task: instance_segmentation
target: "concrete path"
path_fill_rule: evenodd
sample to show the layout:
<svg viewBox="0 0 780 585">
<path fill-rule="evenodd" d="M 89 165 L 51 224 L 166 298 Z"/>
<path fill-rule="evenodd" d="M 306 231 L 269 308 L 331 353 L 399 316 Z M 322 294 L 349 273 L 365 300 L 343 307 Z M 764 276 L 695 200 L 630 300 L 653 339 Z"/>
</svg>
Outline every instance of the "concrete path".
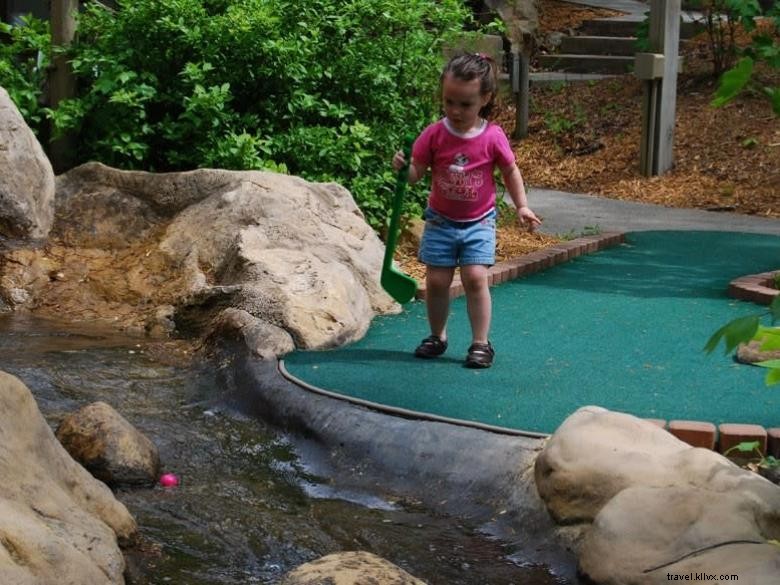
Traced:
<svg viewBox="0 0 780 585">
<path fill-rule="evenodd" d="M 544 221 L 541 231 L 552 234 L 567 234 L 573 230 L 577 234 L 589 227 L 597 227 L 602 231 L 695 230 L 744 232 L 780 235 L 780 219 L 765 218 L 726 212 L 714 212 L 692 209 L 667 208 L 663 206 L 625 201 L 537 188 L 528 188 L 529 205 Z"/>
</svg>

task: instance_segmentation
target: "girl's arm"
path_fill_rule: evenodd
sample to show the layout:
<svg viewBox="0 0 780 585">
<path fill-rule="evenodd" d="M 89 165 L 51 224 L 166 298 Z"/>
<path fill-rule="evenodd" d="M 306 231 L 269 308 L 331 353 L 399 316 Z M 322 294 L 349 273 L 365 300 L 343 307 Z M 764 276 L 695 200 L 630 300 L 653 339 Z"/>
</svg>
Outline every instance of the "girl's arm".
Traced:
<svg viewBox="0 0 780 585">
<path fill-rule="evenodd" d="M 542 222 L 528 206 L 528 203 L 523 180 L 518 166 L 514 163 L 501 169 L 503 180 L 506 188 L 516 208 L 516 213 L 521 224 L 528 226 L 529 231 L 534 231 Z"/>
</svg>

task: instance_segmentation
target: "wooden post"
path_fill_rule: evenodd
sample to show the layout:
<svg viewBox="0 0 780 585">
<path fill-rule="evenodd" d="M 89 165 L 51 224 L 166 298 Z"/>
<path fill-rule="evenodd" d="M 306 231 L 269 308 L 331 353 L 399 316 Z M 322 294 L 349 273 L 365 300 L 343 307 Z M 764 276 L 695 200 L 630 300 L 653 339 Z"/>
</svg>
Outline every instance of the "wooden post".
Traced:
<svg viewBox="0 0 780 585">
<path fill-rule="evenodd" d="M 525 50 L 517 51 L 513 50 L 511 54 L 512 58 L 512 69 L 511 74 L 512 80 L 512 91 L 515 99 L 516 113 L 515 127 L 512 137 L 516 139 L 526 138 L 528 135 L 529 101 L 529 56 Z"/>
<path fill-rule="evenodd" d="M 643 110 L 645 121 L 642 132 L 649 134 L 643 138 L 644 158 L 642 172 L 647 175 L 658 175 L 666 173 L 673 167 L 673 144 L 675 124 L 680 22 L 680 10 L 681 0 L 651 0 L 649 36 L 650 52 L 663 55 L 663 71 L 661 79 L 646 82 Z"/>
<path fill-rule="evenodd" d="M 75 15 L 79 6 L 79 0 L 51 0 L 51 6 L 50 21 L 52 37 L 52 44 L 58 46 L 66 46 L 70 44 L 75 36 L 76 26 Z M 61 55 L 54 55 L 52 59 L 52 65 L 49 78 L 49 106 L 54 109 L 62 100 L 73 97 L 75 93 L 75 81 L 65 56 Z M 73 145 L 71 139 L 64 137 L 51 143 L 50 156 L 56 174 L 68 169 L 73 159 Z"/>
</svg>

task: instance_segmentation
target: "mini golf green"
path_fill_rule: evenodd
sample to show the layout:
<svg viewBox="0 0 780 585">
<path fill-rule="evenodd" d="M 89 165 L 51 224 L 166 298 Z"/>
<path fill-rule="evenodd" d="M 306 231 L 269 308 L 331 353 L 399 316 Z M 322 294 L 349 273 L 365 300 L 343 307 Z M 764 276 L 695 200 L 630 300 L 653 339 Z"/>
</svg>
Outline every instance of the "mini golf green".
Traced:
<svg viewBox="0 0 780 585">
<path fill-rule="evenodd" d="M 712 333 L 732 318 L 766 310 L 759 306 L 726 297 L 728 282 L 739 276 L 780 268 L 780 237 L 747 233 L 654 231 L 627 234 L 626 243 L 493 288 L 494 316 L 492 334 L 497 360 L 490 370 L 470 370 L 460 366 L 471 338 L 463 297 L 453 300 L 449 331 L 450 347 L 443 357 L 428 361 L 414 358 L 411 351 L 428 332 L 424 303 L 411 303 L 401 315 L 376 318 L 364 340 L 333 351 L 296 352 L 285 357 L 286 371 L 311 386 L 368 401 L 434 415 L 535 432 L 552 433 L 568 415 L 583 405 L 593 404 L 643 417 L 760 424 L 767 427 L 780 426 L 780 387 L 765 387 L 763 368 L 738 364 L 720 350 L 708 356 L 701 350 Z"/>
</svg>

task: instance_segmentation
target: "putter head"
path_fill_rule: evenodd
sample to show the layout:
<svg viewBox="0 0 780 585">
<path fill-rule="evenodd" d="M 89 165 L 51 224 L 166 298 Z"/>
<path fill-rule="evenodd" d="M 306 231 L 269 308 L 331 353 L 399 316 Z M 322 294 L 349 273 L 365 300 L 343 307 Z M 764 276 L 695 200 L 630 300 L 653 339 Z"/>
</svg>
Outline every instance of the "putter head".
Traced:
<svg viewBox="0 0 780 585">
<path fill-rule="evenodd" d="M 413 278 L 399 271 L 391 266 L 389 269 L 382 272 L 380 283 L 385 290 L 395 301 L 401 304 L 405 304 L 414 298 L 418 287 L 417 281 Z"/>
</svg>

